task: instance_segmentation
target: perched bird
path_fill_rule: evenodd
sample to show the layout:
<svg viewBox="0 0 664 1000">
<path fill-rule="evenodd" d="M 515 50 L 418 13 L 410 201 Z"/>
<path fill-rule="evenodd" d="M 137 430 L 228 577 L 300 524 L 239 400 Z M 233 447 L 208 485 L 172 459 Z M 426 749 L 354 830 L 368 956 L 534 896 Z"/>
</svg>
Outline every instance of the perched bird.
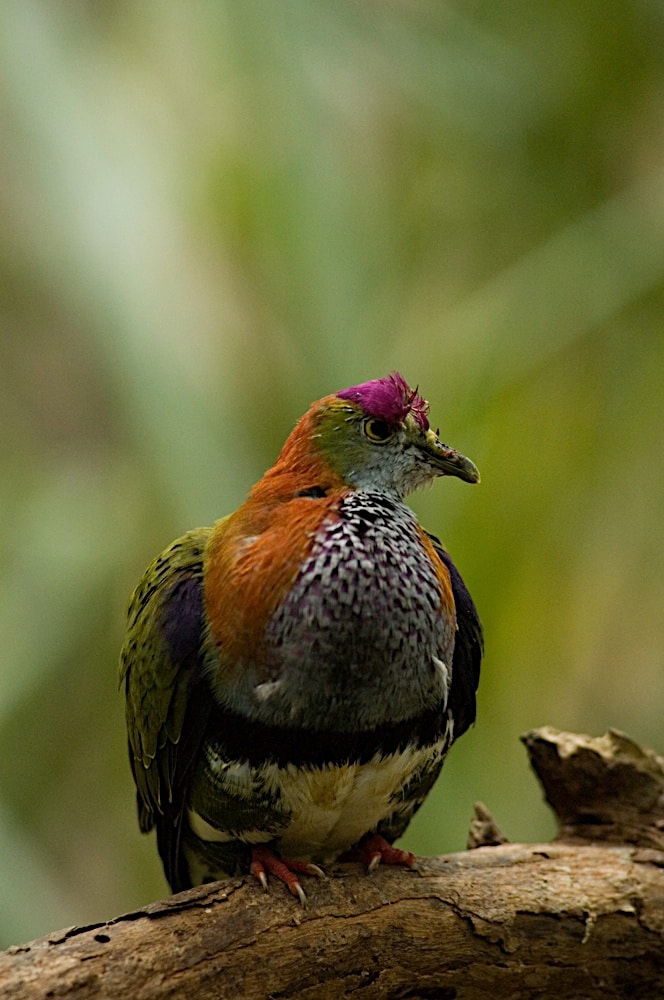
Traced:
<svg viewBox="0 0 664 1000">
<path fill-rule="evenodd" d="M 132 597 L 121 661 L 131 764 L 137 789 L 140 828 L 146 832 L 156 826 L 159 852 L 173 892 L 236 872 L 252 872 L 266 888 L 269 871 L 305 902 L 300 874 L 323 874 L 318 866 L 354 853 L 372 869 L 380 862 L 413 865 L 413 854 L 392 847 L 431 788 L 452 742 L 473 723 L 482 648 L 482 628 L 466 587 L 441 543 L 421 527 L 403 496 L 445 474 L 475 484 L 480 476 L 472 462 L 440 441 L 428 424 L 428 404 L 396 372 L 317 400 L 296 425 L 276 461 L 233 514 L 179 538 L 150 564 Z"/>
</svg>

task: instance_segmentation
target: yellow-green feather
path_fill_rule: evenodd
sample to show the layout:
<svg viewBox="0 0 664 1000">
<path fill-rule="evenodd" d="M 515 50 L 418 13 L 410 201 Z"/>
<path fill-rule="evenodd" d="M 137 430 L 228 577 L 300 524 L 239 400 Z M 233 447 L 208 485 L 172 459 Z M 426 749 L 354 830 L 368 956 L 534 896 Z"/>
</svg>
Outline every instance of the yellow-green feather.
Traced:
<svg viewBox="0 0 664 1000">
<path fill-rule="evenodd" d="M 189 696 L 192 667 L 174 655 L 163 626 L 168 614 L 168 597 L 180 581 L 197 580 L 202 582 L 204 550 L 211 528 L 194 529 L 175 541 L 150 563 L 132 596 L 129 607 L 126 640 L 121 654 L 120 681 L 126 688 L 126 720 L 138 791 L 143 803 L 152 812 L 160 808 L 164 791 L 169 793 L 173 774 L 167 746 L 177 744 L 180 738 Z M 166 752 L 162 761 L 157 758 L 165 747 Z"/>
</svg>

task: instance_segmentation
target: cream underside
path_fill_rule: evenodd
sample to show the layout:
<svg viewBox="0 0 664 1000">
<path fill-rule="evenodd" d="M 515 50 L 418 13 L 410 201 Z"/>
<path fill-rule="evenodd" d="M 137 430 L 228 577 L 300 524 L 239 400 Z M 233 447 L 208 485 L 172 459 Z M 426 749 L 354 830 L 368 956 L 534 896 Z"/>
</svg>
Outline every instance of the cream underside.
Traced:
<svg viewBox="0 0 664 1000">
<path fill-rule="evenodd" d="M 398 809 L 400 792 L 414 774 L 432 762 L 432 747 L 408 750 L 385 757 L 377 756 L 365 764 L 328 765 L 318 768 L 280 767 L 276 764 L 268 765 L 263 773 L 267 783 L 280 790 L 282 807 L 292 815 L 291 821 L 275 839 L 282 855 L 325 862 L 333 860 Z M 189 822 L 195 834 L 205 840 L 221 843 L 239 839 L 215 828 L 194 811 L 189 810 Z M 254 844 L 274 840 L 274 835 L 255 830 L 243 832 L 240 840 Z M 246 764 L 234 764 L 238 768 L 248 768 Z"/>
</svg>

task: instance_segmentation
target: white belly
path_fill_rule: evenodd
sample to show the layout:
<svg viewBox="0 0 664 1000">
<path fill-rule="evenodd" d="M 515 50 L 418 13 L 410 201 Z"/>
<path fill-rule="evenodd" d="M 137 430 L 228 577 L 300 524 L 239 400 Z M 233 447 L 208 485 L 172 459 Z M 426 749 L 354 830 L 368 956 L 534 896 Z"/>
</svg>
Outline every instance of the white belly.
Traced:
<svg viewBox="0 0 664 1000">
<path fill-rule="evenodd" d="M 332 861 L 399 808 L 401 792 L 410 779 L 431 757 L 431 747 L 424 750 L 409 750 L 382 758 L 378 756 L 366 763 L 308 769 L 291 766 L 279 770 L 282 802 L 291 814 L 290 823 L 277 838 L 279 850 L 286 856 L 323 862 Z"/>
</svg>

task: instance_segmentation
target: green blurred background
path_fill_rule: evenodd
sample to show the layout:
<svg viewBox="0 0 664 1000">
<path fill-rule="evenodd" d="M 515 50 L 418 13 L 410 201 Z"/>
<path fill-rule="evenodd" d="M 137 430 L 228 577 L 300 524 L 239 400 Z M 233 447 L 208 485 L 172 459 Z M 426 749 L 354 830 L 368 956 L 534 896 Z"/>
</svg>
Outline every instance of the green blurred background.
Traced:
<svg viewBox="0 0 664 1000">
<path fill-rule="evenodd" d="M 273 0 L 50 2 L 11 0 L 0 7 L 0 203 L 2 208 L 0 358 L 0 936 L 3 946 L 66 925 L 106 919 L 167 893 L 154 843 L 138 834 L 116 674 L 126 600 L 148 560 L 175 536 L 233 509 L 275 456 L 296 418 L 319 396 L 397 368 L 430 399 L 434 426 L 481 467 L 481 487 L 446 481 L 412 501 L 427 527 L 444 537 L 476 598 L 488 636 L 477 727 L 456 746 L 440 783 L 406 835 L 406 845 L 424 854 L 463 848 L 474 799 L 485 800 L 511 839 L 547 838 L 554 830 L 517 736 L 543 723 L 598 734 L 613 725 L 661 751 L 664 704 L 663 469 L 664 429 L 664 5 L 650 0 L 533 0 L 529 4 L 480 0 Z"/>
</svg>

